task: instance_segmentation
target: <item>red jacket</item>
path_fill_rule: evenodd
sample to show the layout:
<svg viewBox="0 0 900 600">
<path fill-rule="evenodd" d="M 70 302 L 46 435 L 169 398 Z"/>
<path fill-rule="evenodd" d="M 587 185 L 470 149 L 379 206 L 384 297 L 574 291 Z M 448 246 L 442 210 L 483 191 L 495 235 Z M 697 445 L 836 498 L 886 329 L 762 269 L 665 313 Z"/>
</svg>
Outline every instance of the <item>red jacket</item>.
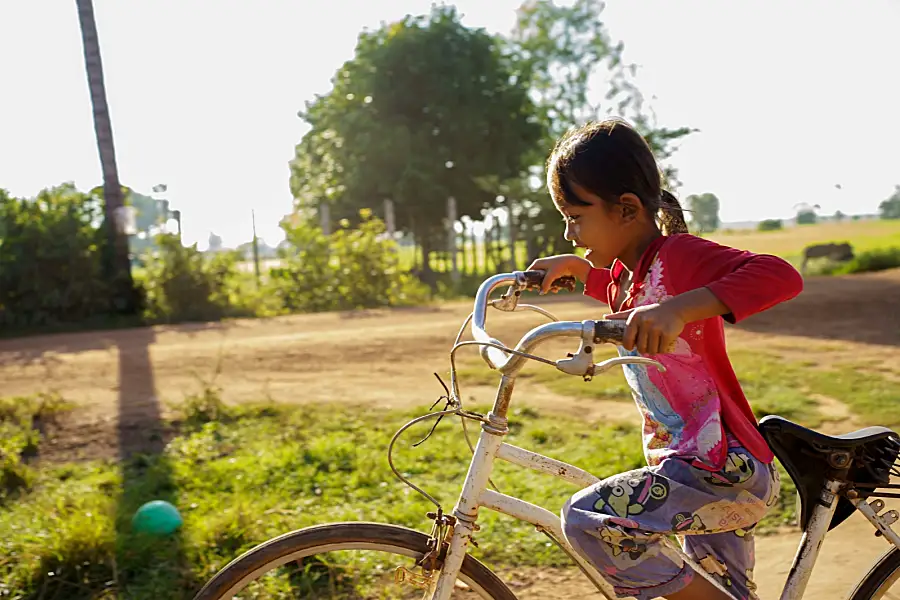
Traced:
<svg viewBox="0 0 900 600">
<path fill-rule="evenodd" d="M 790 264 L 780 258 L 738 250 L 687 234 L 656 239 L 640 258 L 634 274 L 632 288 L 619 310 L 664 301 L 670 297 L 703 287 L 708 289 L 730 309 L 724 320 L 735 323 L 796 296 L 803 288 L 802 278 Z M 669 401 L 670 409 L 683 416 L 685 422 L 674 426 L 687 440 L 702 430 L 707 438 L 717 428 L 689 422 L 698 402 L 708 405 L 708 411 L 720 411 L 722 424 L 736 440 L 762 462 L 771 462 L 773 455 L 758 430 L 755 418 L 726 353 L 723 319 L 717 317 L 687 325 L 679 340 L 682 350 L 680 363 L 678 353 L 654 357 L 668 366 L 682 366 L 682 376 L 677 368 L 661 373 L 654 367 L 651 378 Z M 639 408 L 645 417 L 645 452 L 651 464 L 668 455 L 690 455 L 699 467 L 718 469 L 724 464 L 727 452 L 724 428 L 720 440 L 678 441 L 678 434 L 673 437 L 646 406 L 638 399 Z M 624 266 L 616 260 L 610 269 L 592 269 L 585 285 L 586 294 L 611 306 L 619 291 L 618 282 Z M 710 381 L 705 392 L 701 382 Z M 704 396 L 692 400 L 691 393 Z M 706 399 L 717 394 L 718 399 Z"/>
</svg>

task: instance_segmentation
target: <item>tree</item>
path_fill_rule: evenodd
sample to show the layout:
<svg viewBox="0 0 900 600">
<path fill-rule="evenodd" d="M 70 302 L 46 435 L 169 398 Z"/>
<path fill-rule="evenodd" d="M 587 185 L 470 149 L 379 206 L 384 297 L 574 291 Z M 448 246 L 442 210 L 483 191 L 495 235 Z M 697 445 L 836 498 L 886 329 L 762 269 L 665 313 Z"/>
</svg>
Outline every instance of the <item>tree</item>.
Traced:
<svg viewBox="0 0 900 600">
<path fill-rule="evenodd" d="M 521 189 L 524 195 L 518 199 L 523 217 L 522 229 L 530 246 L 529 257 L 561 251 L 563 227 L 555 208 L 548 202 L 544 181 L 543 164 L 550 149 L 565 130 L 591 120 L 613 115 L 627 118 L 648 142 L 656 157 L 663 165 L 663 175 L 669 186 L 677 186 L 677 171 L 665 162 L 674 154 L 676 142 L 694 130 L 684 127 L 672 129 L 657 127 L 652 110 L 647 109 L 642 94 L 632 81 L 638 67 L 623 62 L 624 43 L 613 41 L 602 18 L 603 2 L 599 0 L 577 0 L 562 7 L 551 0 L 528 0 L 519 8 L 516 26 L 508 41 L 511 54 L 516 57 L 517 80 L 530 87 L 546 135 L 534 149 L 529 170 L 521 175 L 518 183 L 501 182 L 504 187 Z M 602 103 L 591 102 L 590 93 L 606 82 Z"/>
<path fill-rule="evenodd" d="M 817 221 L 817 215 L 816 211 L 822 208 L 817 204 L 813 205 L 803 202 L 794 206 L 794 209 L 797 211 L 796 220 L 797 225 L 804 225 L 815 224 Z"/>
<path fill-rule="evenodd" d="M 105 224 L 108 240 L 105 267 L 106 274 L 113 285 L 115 306 L 123 313 L 133 313 L 137 311 L 137 298 L 130 270 L 129 250 L 127 237 L 118 225 L 118 216 L 122 213 L 124 201 L 118 175 L 110 116 L 107 102 L 101 57 L 92 0 L 76 0 L 81 32 L 85 65 L 93 112 L 93 118 L 103 177 Z"/>
<path fill-rule="evenodd" d="M 222 249 L 223 245 L 223 241 L 222 238 L 213 232 L 210 232 L 208 240 L 208 250 L 212 252 L 216 252 Z"/>
<path fill-rule="evenodd" d="M 900 219 L 900 185 L 896 185 L 893 195 L 879 204 L 880 215 L 882 219 Z"/>
<path fill-rule="evenodd" d="M 834 213 L 833 218 L 835 221 L 839 222 L 843 221 L 846 217 L 846 216 L 842 211 L 838 210 Z"/>
<path fill-rule="evenodd" d="M 718 198 L 713 193 L 706 193 L 698 195 L 691 195 L 686 198 L 686 207 L 689 211 L 691 225 L 699 234 L 710 233 L 716 231 L 720 224 L 719 214 L 720 202 Z"/>
<path fill-rule="evenodd" d="M 512 52 L 517 57 L 518 79 L 530 86 L 547 133 L 539 152 L 543 155 L 568 128 L 604 116 L 617 116 L 629 119 L 647 140 L 659 160 L 664 162 L 675 151 L 674 142 L 695 130 L 685 127 L 673 129 L 657 127 L 652 110 L 647 110 L 643 96 L 633 81 L 638 66 L 623 62 L 624 43 L 612 40 L 602 18 L 605 3 L 601 0 L 576 0 L 563 6 L 558 5 L 552 0 L 526 0 L 518 11 L 517 23 L 509 42 Z M 590 92 L 606 82 L 603 104 L 590 102 Z M 676 175 L 675 170 L 667 166 L 664 175 L 674 182 Z"/>
<path fill-rule="evenodd" d="M 298 146 L 292 166 L 291 186 L 299 211 L 311 217 L 321 203 L 328 203 L 333 220 L 347 219 L 357 223 L 359 210 L 368 206 L 380 213 L 385 198 L 393 200 L 397 229 L 412 233 L 426 255 L 444 239 L 446 198 L 456 197 L 458 216 L 481 216 L 481 210 L 492 203 L 495 196 L 475 183 L 479 177 L 492 175 L 504 179 L 518 175 L 525 167 L 524 155 L 535 147 L 544 134 L 525 86 L 514 78 L 514 67 L 497 39 L 482 30 L 463 27 L 454 7 L 436 6 L 428 17 L 412 17 L 360 35 L 354 58 L 346 62 L 335 75 L 331 92 L 312 101 L 301 115 L 311 127 Z"/>
</svg>

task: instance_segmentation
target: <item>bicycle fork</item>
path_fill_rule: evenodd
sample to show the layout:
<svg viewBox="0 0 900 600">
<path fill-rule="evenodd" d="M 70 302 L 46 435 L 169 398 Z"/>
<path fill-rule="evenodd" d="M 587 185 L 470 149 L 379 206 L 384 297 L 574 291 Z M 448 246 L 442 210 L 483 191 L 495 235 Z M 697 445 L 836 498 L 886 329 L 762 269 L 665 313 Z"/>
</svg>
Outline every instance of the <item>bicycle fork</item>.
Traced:
<svg viewBox="0 0 900 600">
<path fill-rule="evenodd" d="M 449 547 L 430 600 L 449 600 L 469 545 L 478 527 L 477 522 L 478 502 L 487 487 L 494 462 L 506 431 L 506 419 L 495 415 L 492 411 L 488 416 L 489 423 L 482 424 L 483 432 L 478 441 L 460 496 L 452 513 L 456 521 L 449 539 Z"/>
</svg>

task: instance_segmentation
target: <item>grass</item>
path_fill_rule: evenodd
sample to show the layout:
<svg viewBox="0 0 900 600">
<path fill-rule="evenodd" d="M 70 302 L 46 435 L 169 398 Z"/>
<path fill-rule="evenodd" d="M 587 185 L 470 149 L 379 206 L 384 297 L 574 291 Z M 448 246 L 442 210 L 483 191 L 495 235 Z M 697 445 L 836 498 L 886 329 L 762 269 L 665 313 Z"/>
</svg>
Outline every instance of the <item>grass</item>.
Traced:
<svg viewBox="0 0 900 600">
<path fill-rule="evenodd" d="M 345 520 L 392 522 L 428 532 L 430 503 L 395 479 L 384 455 L 391 436 L 400 425 L 422 411 L 380 411 L 347 405 L 309 407 L 264 405 L 229 407 L 211 389 L 185 402 L 180 432 L 159 456 L 136 456 L 119 465 L 115 461 L 32 466 L 27 486 L 20 486 L 0 507 L 0 598 L 187 598 L 225 564 L 251 546 L 282 533 L 314 524 Z M 731 353 L 740 379 L 759 416 L 773 412 L 814 427 L 826 417 L 809 397 L 819 393 L 845 401 L 862 420 L 891 424 L 900 423 L 900 409 L 887 402 L 891 385 L 879 375 L 867 374 L 852 364 L 818 366 L 741 349 Z M 513 407 L 510 442 L 570 462 L 602 477 L 643 465 L 638 423 L 589 422 L 552 411 Z M 394 462 L 402 472 L 450 508 L 457 497 L 470 454 L 457 423 L 446 423 L 419 449 L 410 446 L 427 432 L 430 422 L 418 425 L 399 443 Z M 530 526 L 484 510 L 474 553 L 493 567 L 566 565 L 568 559 Z M 556 512 L 577 487 L 500 462 L 492 478 L 502 492 L 522 497 Z M 599 377 L 589 384 L 546 368 L 533 368 L 521 375 L 560 394 L 631 402 L 619 376 Z M 164 498 L 180 508 L 185 524 L 174 536 L 159 538 L 139 534 L 131 530 L 131 517 L 143 502 Z M 317 587 L 323 567 L 264 582 L 263 597 L 321 596 Z M 34 414 L 43 414 L 40 399 L 0 402 L 1 422 L 14 424 L 36 446 Z M 794 486 L 782 469 L 782 496 L 758 530 L 763 533 L 795 522 Z M 463 392 L 487 371 L 464 365 Z M 46 412 L 52 414 L 60 402 L 52 399 Z"/>
<path fill-rule="evenodd" d="M 36 454 L 40 437 L 38 429 L 45 423 L 70 406 L 55 394 L 43 394 L 33 397 L 20 397 L 0 398 L 0 506 L 9 501 L 15 500 L 18 496 L 30 489 L 36 476 L 34 470 L 28 465 L 28 459 Z"/>
</svg>

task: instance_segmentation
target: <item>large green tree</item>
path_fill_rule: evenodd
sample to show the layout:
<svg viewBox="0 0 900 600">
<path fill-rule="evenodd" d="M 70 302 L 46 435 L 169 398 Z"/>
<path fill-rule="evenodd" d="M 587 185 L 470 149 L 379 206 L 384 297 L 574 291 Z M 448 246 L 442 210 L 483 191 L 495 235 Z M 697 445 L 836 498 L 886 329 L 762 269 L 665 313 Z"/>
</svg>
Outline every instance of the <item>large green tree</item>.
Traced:
<svg viewBox="0 0 900 600">
<path fill-rule="evenodd" d="M 354 58 L 346 62 L 333 77 L 333 90 L 309 103 L 301 116 L 311 127 L 298 146 L 292 166 L 291 186 L 300 211 L 314 212 L 323 201 L 330 204 L 333 218 L 354 218 L 360 208 L 371 207 L 380 214 L 385 198 L 394 201 L 397 229 L 412 233 L 425 254 L 436 247 L 443 247 L 447 198 L 456 198 L 457 214 L 480 218 L 482 209 L 492 204 L 495 194 L 478 184 L 479 177 L 515 178 L 526 170 L 528 156 L 544 136 L 542 122 L 536 117 L 527 82 L 516 79 L 517 66 L 494 36 L 462 25 L 454 7 L 438 6 L 428 16 L 412 17 L 360 35 Z"/>
</svg>

